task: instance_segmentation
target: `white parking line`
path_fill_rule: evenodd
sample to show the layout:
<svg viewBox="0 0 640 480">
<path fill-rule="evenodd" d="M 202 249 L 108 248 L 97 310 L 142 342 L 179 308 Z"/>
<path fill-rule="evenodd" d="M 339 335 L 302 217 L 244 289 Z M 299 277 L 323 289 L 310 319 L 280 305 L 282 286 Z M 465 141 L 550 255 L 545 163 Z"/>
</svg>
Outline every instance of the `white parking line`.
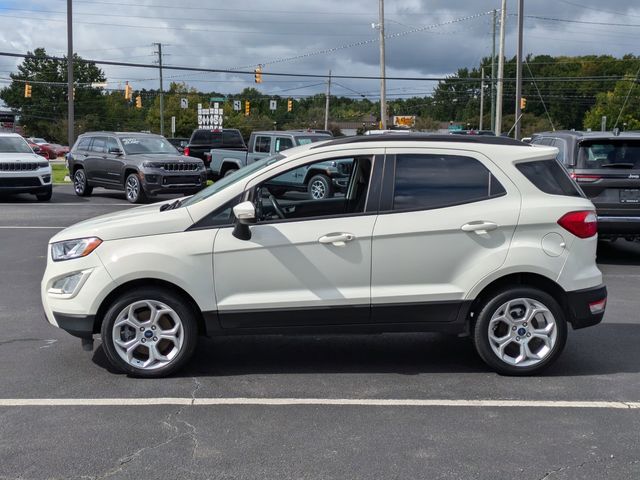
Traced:
<svg viewBox="0 0 640 480">
<path fill-rule="evenodd" d="M 50 229 L 61 230 L 66 228 L 68 227 L 50 226 L 21 226 L 17 225 L 15 226 L 0 226 L 0 229 Z"/>
<path fill-rule="evenodd" d="M 422 407 L 462 407 L 485 408 L 554 408 L 605 409 L 636 410 L 640 409 L 640 402 L 606 401 L 558 401 L 536 400 L 455 400 L 433 399 L 344 399 L 322 398 L 244 398 L 240 397 L 220 398 L 198 398 L 177 397 L 173 398 L 44 398 L 0 399 L 0 407 L 54 407 L 77 406 L 83 407 L 104 406 L 142 406 L 165 405 L 218 406 L 290 406 L 299 405 L 322 406 L 359 406 Z"/>
<path fill-rule="evenodd" d="M 38 208 L 48 206 L 90 206 L 94 207 L 99 206 L 109 207 L 114 206 L 128 206 L 133 207 L 137 206 L 130 203 L 93 203 L 90 202 L 86 203 L 13 203 L 3 204 L 5 207 L 10 206 L 31 206 L 29 207 L 37 206 Z"/>
</svg>

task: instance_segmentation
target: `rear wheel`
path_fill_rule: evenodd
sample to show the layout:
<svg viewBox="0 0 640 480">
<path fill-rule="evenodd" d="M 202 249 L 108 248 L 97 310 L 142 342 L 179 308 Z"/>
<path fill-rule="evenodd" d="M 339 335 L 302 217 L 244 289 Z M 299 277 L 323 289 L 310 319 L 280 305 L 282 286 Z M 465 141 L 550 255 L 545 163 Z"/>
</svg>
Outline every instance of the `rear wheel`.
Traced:
<svg viewBox="0 0 640 480">
<path fill-rule="evenodd" d="M 567 325 L 563 311 L 554 298 L 545 292 L 531 287 L 520 287 L 498 292 L 484 302 L 479 311 L 473 332 L 473 338 L 476 349 L 481 358 L 498 373 L 508 375 L 529 375 L 538 373 L 555 361 L 565 346 L 567 335 Z"/>
<path fill-rule="evenodd" d="M 137 173 L 132 173 L 127 176 L 125 183 L 125 187 L 126 197 L 129 202 L 134 204 L 139 203 L 143 203 L 147 201 L 147 197 L 143 189 L 142 184 L 139 177 Z"/>
<path fill-rule="evenodd" d="M 76 195 L 81 197 L 90 196 L 93 190 L 93 187 L 89 185 L 84 169 L 78 168 L 74 174 L 73 179 L 74 191 Z"/>
<path fill-rule="evenodd" d="M 53 187 L 50 185 L 47 190 L 41 193 L 36 193 L 36 197 L 38 201 L 47 201 L 51 200 L 52 196 Z"/>
<path fill-rule="evenodd" d="M 319 174 L 312 177 L 309 181 L 307 185 L 307 190 L 310 200 L 316 200 L 333 197 L 333 191 L 330 180 L 327 176 L 322 174 Z"/>
<path fill-rule="evenodd" d="M 166 290 L 150 287 L 122 295 L 114 302 L 105 315 L 101 330 L 104 350 L 111 365 L 121 371 L 140 377 L 161 377 L 169 375 L 183 366 L 193 354 L 197 341 L 197 317 L 192 307 L 182 298 Z"/>
<path fill-rule="evenodd" d="M 228 176 L 237 171 L 237 169 L 229 169 L 227 170 L 226 170 L 223 176 L 225 177 Z"/>
</svg>

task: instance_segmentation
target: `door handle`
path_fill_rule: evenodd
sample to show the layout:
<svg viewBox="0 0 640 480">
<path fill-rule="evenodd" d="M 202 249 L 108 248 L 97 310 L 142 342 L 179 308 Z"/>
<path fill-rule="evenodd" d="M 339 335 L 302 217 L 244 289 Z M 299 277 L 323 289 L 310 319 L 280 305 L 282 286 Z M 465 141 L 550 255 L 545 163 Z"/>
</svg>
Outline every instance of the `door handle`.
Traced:
<svg viewBox="0 0 640 480">
<path fill-rule="evenodd" d="M 474 232 L 478 234 L 485 234 L 490 231 L 496 230 L 498 227 L 497 223 L 486 221 L 476 221 L 474 222 L 470 222 L 462 226 L 460 230 L 467 232 Z"/>
<path fill-rule="evenodd" d="M 355 235 L 348 233 L 331 233 L 333 234 L 328 234 L 322 237 L 318 241 L 322 244 L 332 244 L 336 246 L 344 246 L 348 242 L 352 241 L 356 238 Z"/>
</svg>

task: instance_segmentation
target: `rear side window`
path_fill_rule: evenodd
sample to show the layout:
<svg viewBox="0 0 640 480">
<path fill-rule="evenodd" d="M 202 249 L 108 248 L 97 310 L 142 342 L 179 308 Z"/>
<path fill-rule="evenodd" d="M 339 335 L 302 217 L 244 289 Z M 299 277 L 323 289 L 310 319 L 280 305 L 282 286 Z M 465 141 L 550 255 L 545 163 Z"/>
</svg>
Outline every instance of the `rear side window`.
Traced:
<svg viewBox="0 0 640 480">
<path fill-rule="evenodd" d="M 91 145 L 91 151 L 99 153 L 104 153 L 106 150 L 106 138 L 104 137 L 95 137 Z"/>
<path fill-rule="evenodd" d="M 557 195 L 580 197 L 581 193 L 571 179 L 565 169 L 557 160 L 550 159 L 548 160 L 535 161 L 517 164 L 516 167 L 523 175 L 541 191 L 548 194 Z"/>
<path fill-rule="evenodd" d="M 255 141 L 255 143 L 254 152 L 259 153 L 269 153 L 270 151 L 271 137 L 263 136 L 258 136 Z"/>
<path fill-rule="evenodd" d="M 194 133 L 191 140 L 191 143 L 196 144 L 207 144 L 211 143 L 211 132 L 207 130 L 198 130 L 194 132 Z"/>
<path fill-rule="evenodd" d="M 506 193 L 505 189 L 484 165 L 477 160 L 469 157 L 452 155 L 409 154 L 397 156 L 396 161 L 395 183 L 393 205 L 394 210 L 432 209 L 480 201 L 500 196 Z"/>
<path fill-rule="evenodd" d="M 225 148 L 244 148 L 245 144 L 243 139 L 239 131 L 230 130 L 232 131 L 223 131 L 222 138 L 222 142 Z"/>
</svg>

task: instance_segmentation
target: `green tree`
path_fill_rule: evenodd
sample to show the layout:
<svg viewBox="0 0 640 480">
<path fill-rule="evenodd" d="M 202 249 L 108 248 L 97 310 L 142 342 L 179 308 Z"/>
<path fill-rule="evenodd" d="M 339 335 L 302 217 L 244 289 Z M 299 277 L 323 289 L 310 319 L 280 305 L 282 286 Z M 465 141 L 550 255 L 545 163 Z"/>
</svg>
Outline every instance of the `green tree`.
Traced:
<svg viewBox="0 0 640 480">
<path fill-rule="evenodd" d="M 188 86 L 184 83 L 172 82 L 168 91 L 164 93 L 164 133 L 168 138 L 171 134 L 171 117 L 175 115 L 176 121 L 176 130 L 175 135 L 178 137 L 190 137 L 192 131 L 198 127 L 197 116 L 197 103 L 208 104 L 209 97 Z M 150 104 L 146 117 L 146 122 L 150 130 L 156 133 L 160 133 L 160 100 L 156 90 L 151 92 L 145 92 L 145 96 L 143 96 L 143 105 L 146 103 Z M 181 108 L 181 98 L 186 98 L 188 102 L 188 108 L 185 109 Z"/>
<path fill-rule="evenodd" d="M 623 80 L 617 82 L 613 90 L 598 94 L 596 104 L 587 112 L 584 122 L 584 127 L 596 130 L 600 130 L 602 116 L 607 116 L 607 128 L 612 129 L 618 120 L 618 127 L 622 128 L 626 123 L 626 129 L 631 130 L 636 130 L 640 129 L 640 87 L 636 78 L 629 75 Z"/>
</svg>

